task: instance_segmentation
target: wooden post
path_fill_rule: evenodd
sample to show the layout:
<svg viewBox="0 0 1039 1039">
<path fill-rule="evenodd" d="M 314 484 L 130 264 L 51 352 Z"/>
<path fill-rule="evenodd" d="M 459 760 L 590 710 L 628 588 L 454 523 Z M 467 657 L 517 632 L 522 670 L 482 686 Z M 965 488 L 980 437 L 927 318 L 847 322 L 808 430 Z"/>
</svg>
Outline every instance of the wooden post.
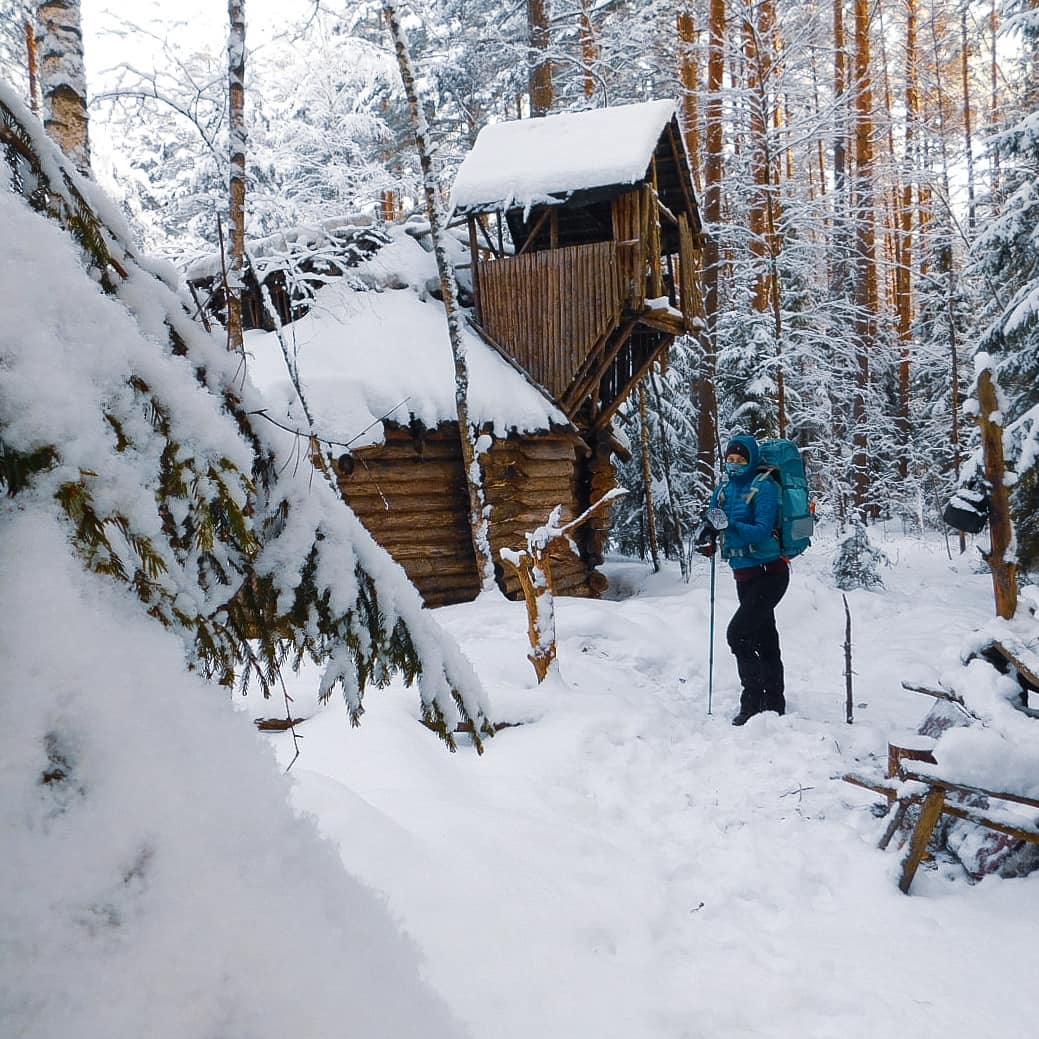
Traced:
<svg viewBox="0 0 1039 1039">
<path fill-rule="evenodd" d="M 852 656 L 852 644 L 851 640 L 852 630 L 852 623 L 850 610 L 846 595 L 842 595 L 846 620 L 844 648 L 845 662 L 846 694 L 846 724 L 853 724 L 854 716 Z"/>
<path fill-rule="evenodd" d="M 472 280 L 474 300 L 474 308 L 477 322 L 482 326 L 483 320 L 479 279 L 479 269 L 480 263 L 476 232 L 476 218 L 469 215 L 468 222 L 469 241 L 470 249 Z"/>
<path fill-rule="evenodd" d="M 919 819 L 911 837 L 909 850 L 903 865 L 899 886 L 901 891 L 907 894 L 917 870 L 926 853 L 932 835 L 941 815 L 945 799 L 945 790 L 937 786 L 929 792 L 924 802 Z"/>
<path fill-rule="evenodd" d="M 1007 557 L 1013 541 L 1013 527 L 1011 517 L 1005 467 L 1003 436 L 1003 412 L 1000 407 L 998 390 L 991 368 L 985 367 L 978 376 L 977 397 L 979 408 L 977 420 L 981 430 L 983 453 L 984 475 L 989 487 L 990 499 L 990 512 L 989 519 L 991 543 L 987 559 L 992 574 L 997 616 L 1012 620 L 1017 608 L 1017 562 Z"/>
</svg>

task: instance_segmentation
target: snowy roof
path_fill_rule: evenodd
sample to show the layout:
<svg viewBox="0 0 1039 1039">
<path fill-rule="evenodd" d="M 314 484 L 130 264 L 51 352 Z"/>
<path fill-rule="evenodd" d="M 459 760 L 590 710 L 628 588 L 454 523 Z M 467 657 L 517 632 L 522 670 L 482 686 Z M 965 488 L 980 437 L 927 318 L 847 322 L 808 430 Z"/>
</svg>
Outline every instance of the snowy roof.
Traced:
<svg viewBox="0 0 1039 1039">
<path fill-rule="evenodd" d="M 427 296 L 426 285 L 437 276 L 434 257 L 400 226 L 391 230 L 392 241 L 350 272 L 354 277 L 333 280 L 321 289 L 309 313 L 283 330 L 289 350 L 294 352 L 304 389 L 321 436 L 360 447 L 383 441 L 382 418 L 405 425 L 414 418 L 433 429 L 442 422 L 456 420 L 454 370 L 443 303 Z M 469 415 L 477 425 L 491 424 L 497 436 L 538 431 L 569 424 L 565 416 L 532 384 L 468 328 L 464 334 L 470 373 Z M 252 330 L 246 340 L 251 378 L 269 403 L 271 414 L 300 416 L 277 335 Z M 370 291 L 358 291 L 361 282 L 371 286 Z"/>
<path fill-rule="evenodd" d="M 455 180 L 451 199 L 453 210 L 528 208 L 534 204 L 559 203 L 576 190 L 635 183 L 644 178 L 658 141 L 676 111 L 673 100 L 657 101 L 487 125 L 481 130 L 471 151 L 464 161 Z"/>
<path fill-rule="evenodd" d="M 325 219 L 315 224 L 284 229 L 263 238 L 247 239 L 246 244 L 247 259 L 258 268 L 269 266 L 262 261 L 309 252 L 324 246 L 344 246 L 359 235 L 376 230 L 374 218 L 370 214 L 352 213 Z M 198 256 L 188 264 L 184 272 L 185 280 L 192 282 L 215 277 L 220 274 L 224 263 L 219 252 Z"/>
</svg>

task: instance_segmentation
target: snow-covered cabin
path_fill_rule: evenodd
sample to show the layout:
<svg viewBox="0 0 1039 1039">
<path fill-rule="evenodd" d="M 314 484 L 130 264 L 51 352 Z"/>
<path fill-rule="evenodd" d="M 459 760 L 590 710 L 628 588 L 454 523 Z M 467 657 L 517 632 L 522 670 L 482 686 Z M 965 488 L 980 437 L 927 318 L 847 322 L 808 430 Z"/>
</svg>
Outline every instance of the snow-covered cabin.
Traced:
<svg viewBox="0 0 1039 1039">
<path fill-rule="evenodd" d="M 316 291 L 308 312 L 285 327 L 281 334 L 298 370 L 319 437 L 338 443 L 351 462 L 339 467 L 339 486 L 346 501 L 377 540 L 398 560 L 431 607 L 471 599 L 480 588 L 468 526 L 468 503 L 455 410 L 453 361 L 427 226 L 419 220 L 378 229 L 384 242 L 365 256 L 352 257 L 342 278 L 330 278 Z M 541 389 L 467 327 L 465 343 L 470 374 L 469 413 L 491 446 L 480 456 L 494 550 L 523 547 L 525 533 L 543 523 L 559 503 L 568 519 L 615 485 L 610 437 L 596 451 Z M 250 374 L 268 401 L 270 417 L 284 424 L 307 428 L 276 333 L 254 327 L 246 337 Z M 579 553 L 554 561 L 553 574 L 559 593 L 595 596 L 607 584 L 596 568 L 601 561 L 606 527 L 605 519 L 578 532 Z M 451 260 L 460 267 L 469 260 L 464 244 L 455 241 Z M 513 575 L 499 575 L 509 595 L 520 593 Z"/>
<path fill-rule="evenodd" d="M 689 167 L 672 102 L 664 101 L 487 126 L 459 172 L 452 195 L 456 228 L 467 223 L 469 248 L 452 238 L 464 305 L 474 304 L 466 339 L 470 376 L 470 415 L 491 442 L 481 459 L 493 550 L 523 547 L 525 533 L 543 524 L 556 504 L 571 519 L 616 485 L 612 455 L 626 451 L 613 432 L 611 418 L 648 367 L 699 320 L 697 281 L 701 230 Z M 472 599 L 480 588 L 468 527 L 468 504 L 455 411 L 452 359 L 427 227 L 421 220 L 380 228 L 342 219 L 312 232 L 298 230 L 250 245 L 246 327 L 270 330 L 273 302 L 322 437 L 351 443 L 352 464 L 341 467 L 339 481 L 344 498 L 379 542 L 399 561 L 430 606 Z M 598 595 L 607 585 L 600 571 L 609 519 L 598 515 L 575 534 L 579 552 L 553 561 L 553 580 L 560 594 Z M 254 379 L 303 427 L 276 335 L 254 331 L 249 338 Z M 220 306 L 218 269 L 209 262 L 188 275 L 202 294 Z M 507 594 L 520 594 L 513 574 L 498 575 Z"/>
<path fill-rule="evenodd" d="M 587 435 L 602 431 L 641 377 L 678 336 L 699 326 L 701 305 L 698 284 L 702 231 L 688 159 L 672 101 L 652 102 L 489 125 L 483 129 L 457 175 L 451 198 L 455 221 L 466 221 L 472 255 L 476 320 L 485 338 L 524 369 Z"/>
</svg>

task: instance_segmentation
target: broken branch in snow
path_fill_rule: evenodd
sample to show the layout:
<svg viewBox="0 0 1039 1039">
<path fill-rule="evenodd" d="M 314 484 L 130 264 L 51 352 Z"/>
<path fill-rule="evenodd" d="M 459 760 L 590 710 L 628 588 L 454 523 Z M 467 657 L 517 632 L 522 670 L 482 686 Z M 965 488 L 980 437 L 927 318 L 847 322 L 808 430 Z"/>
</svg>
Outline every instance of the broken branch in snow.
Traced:
<svg viewBox="0 0 1039 1039">
<path fill-rule="evenodd" d="M 622 488 L 614 488 L 578 516 L 562 526 L 559 522 L 563 505 L 556 506 L 546 524 L 526 535 L 527 549 L 517 550 L 501 549 L 500 554 L 502 560 L 514 568 L 524 595 L 528 619 L 528 631 L 531 648 L 528 658 L 534 668 L 538 683 L 542 683 L 554 668 L 557 652 L 554 612 L 554 601 L 550 557 L 552 552 L 578 551 L 569 534 L 612 501 L 628 492 Z"/>
</svg>

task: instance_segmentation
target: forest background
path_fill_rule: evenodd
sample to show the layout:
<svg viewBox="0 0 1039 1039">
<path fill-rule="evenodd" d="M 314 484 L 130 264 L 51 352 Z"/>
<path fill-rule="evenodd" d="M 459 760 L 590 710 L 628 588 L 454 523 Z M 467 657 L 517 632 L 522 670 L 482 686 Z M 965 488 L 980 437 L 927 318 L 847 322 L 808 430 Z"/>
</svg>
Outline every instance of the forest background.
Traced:
<svg viewBox="0 0 1039 1039">
<path fill-rule="evenodd" d="M 1039 566 L 1039 102 L 1039 7 L 1034 0 L 857 0 L 820 4 L 710 0 L 698 3 L 532 0 L 502 5 L 470 0 L 409 4 L 407 19 L 444 191 L 480 128 L 491 121 L 666 97 L 676 97 L 709 239 L 704 253 L 705 330 L 677 342 L 666 367 L 653 372 L 620 419 L 639 450 L 621 478 L 634 492 L 616 514 L 616 546 L 629 552 L 679 555 L 708 490 L 719 440 L 733 432 L 789 436 L 805 448 L 821 514 L 845 525 L 897 517 L 910 529 L 937 524 L 945 501 L 978 468 L 968 406 L 975 353 L 992 354 L 1000 364 L 1021 562 L 1026 571 Z M 246 106 L 247 234 L 253 238 L 360 209 L 393 218 L 419 205 L 420 175 L 405 100 L 379 5 L 300 1 L 277 6 L 251 2 Z M 156 4 L 152 20 L 133 22 L 88 3 L 1 1 L 0 74 L 31 100 L 25 31 L 40 7 L 68 9 L 83 24 L 94 173 L 120 203 L 147 247 L 183 268 L 218 247 L 218 216 L 226 225 L 229 167 L 227 28 L 216 11 L 173 24 Z M 39 90 L 46 95 L 47 66 L 41 61 Z"/>
</svg>

